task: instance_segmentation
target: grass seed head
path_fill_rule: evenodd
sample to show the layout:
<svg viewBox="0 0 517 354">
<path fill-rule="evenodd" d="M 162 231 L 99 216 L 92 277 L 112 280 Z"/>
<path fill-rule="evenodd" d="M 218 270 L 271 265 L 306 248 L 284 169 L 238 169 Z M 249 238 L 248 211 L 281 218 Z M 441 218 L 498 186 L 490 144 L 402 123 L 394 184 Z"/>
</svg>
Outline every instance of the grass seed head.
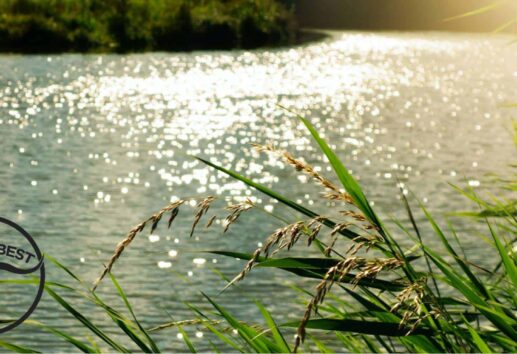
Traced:
<svg viewBox="0 0 517 354">
<path fill-rule="evenodd" d="M 92 290 L 95 291 L 102 280 L 111 270 L 116 261 L 120 258 L 123 252 L 132 242 L 137 235 L 138 234 L 143 231 L 148 223 L 152 223 L 151 233 L 155 230 L 163 215 L 168 212 L 171 212 L 171 217 L 169 220 L 169 228 L 177 214 L 179 206 L 183 204 L 183 200 L 173 202 L 148 218 L 131 229 L 123 240 L 118 243 L 113 254 L 101 274 L 95 282 Z"/>
<path fill-rule="evenodd" d="M 196 209 L 197 207 L 197 212 L 196 212 L 194 220 L 190 234 L 190 237 L 192 237 L 194 233 L 196 227 L 200 220 L 207 212 L 210 207 L 211 204 L 216 198 L 212 196 L 208 196 L 210 197 L 207 197 L 197 204 Z"/>
<path fill-rule="evenodd" d="M 230 214 L 225 218 L 223 222 L 224 226 L 224 231 L 222 232 L 226 233 L 228 230 L 231 224 L 235 223 L 242 213 L 249 210 L 255 206 L 255 205 L 251 199 L 247 198 L 245 202 L 232 205 L 228 206 L 226 209 L 230 211 Z"/>
</svg>

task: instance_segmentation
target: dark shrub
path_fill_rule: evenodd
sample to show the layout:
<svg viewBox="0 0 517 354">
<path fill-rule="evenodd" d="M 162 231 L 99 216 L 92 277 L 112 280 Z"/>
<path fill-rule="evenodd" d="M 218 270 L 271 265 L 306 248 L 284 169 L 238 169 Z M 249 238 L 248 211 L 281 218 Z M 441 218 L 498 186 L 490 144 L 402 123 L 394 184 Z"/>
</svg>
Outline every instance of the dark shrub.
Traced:
<svg viewBox="0 0 517 354">
<path fill-rule="evenodd" d="M 155 48 L 162 50 L 187 50 L 191 48 L 192 40 L 193 26 L 190 11 L 187 5 L 183 4 L 175 14 L 173 10 L 165 12 L 157 25 L 153 29 L 153 35 Z"/>
<path fill-rule="evenodd" d="M 67 36 L 67 30 L 61 25 L 51 19 L 39 16 L 33 16 L 20 15 L 16 16 L 3 16 L 0 20 L 0 49 L 4 51 L 39 52 L 52 52 L 65 51 L 70 48 L 71 44 Z"/>
<path fill-rule="evenodd" d="M 268 34 L 257 27 L 256 23 L 252 17 L 248 16 L 241 23 L 240 28 L 241 46 L 244 48 L 252 48 L 258 46 L 265 45 L 268 41 Z"/>
<path fill-rule="evenodd" d="M 234 28 L 227 23 L 215 23 L 208 21 L 204 21 L 196 28 L 193 40 L 194 44 L 197 48 L 214 49 L 230 49 L 236 47 L 238 44 L 238 37 Z"/>
<path fill-rule="evenodd" d="M 294 14 L 274 0 L 205 0 L 201 1 L 185 0 L 11 0 L 0 0 L 0 51 L 32 52 L 79 51 L 116 51 L 120 52 L 150 50 L 228 49 L 241 46 L 248 48 L 274 44 L 285 44 L 290 40 L 287 34 L 296 30 L 289 26 Z"/>
</svg>

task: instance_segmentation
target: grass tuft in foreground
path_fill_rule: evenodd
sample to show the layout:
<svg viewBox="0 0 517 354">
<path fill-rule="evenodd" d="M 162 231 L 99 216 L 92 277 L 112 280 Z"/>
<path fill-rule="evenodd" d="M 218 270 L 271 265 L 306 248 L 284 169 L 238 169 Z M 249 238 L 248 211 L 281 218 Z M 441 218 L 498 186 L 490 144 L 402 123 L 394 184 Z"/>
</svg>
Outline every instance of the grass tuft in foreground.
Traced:
<svg viewBox="0 0 517 354">
<path fill-rule="evenodd" d="M 415 209 L 402 192 L 401 196 L 409 221 L 407 225 L 395 220 L 395 231 L 382 221 L 369 202 L 365 192 L 308 120 L 298 117 L 328 160 L 341 185 L 336 185 L 302 160 L 271 146 L 254 146 L 258 151 L 274 154 L 299 172 L 304 173 L 323 189 L 323 197 L 337 203 L 337 211 L 316 212 L 261 184 L 202 158 L 197 158 L 202 162 L 265 194 L 290 208 L 297 215 L 276 230 L 252 254 L 219 249 L 211 253 L 248 261 L 242 271 L 231 280 L 227 280 L 226 288 L 239 281 L 245 281 L 248 274 L 257 269 L 282 269 L 295 277 L 313 279 L 317 283 L 313 289 L 297 289 L 308 298 L 299 321 L 286 321 L 265 309 L 267 304 L 255 302 L 266 326 L 251 324 L 249 319 L 239 319 L 209 296 L 204 295 L 215 311 L 206 313 L 188 303 L 194 317 L 188 321 L 174 321 L 146 329 L 139 322 L 124 291 L 110 272 L 136 236 L 147 229 L 153 231 L 165 217 L 170 228 L 184 202 L 176 201 L 133 228 L 120 243 L 95 286 L 99 285 L 108 276 L 126 307 L 127 316 L 107 304 L 72 272 L 56 261 L 51 260 L 77 281 L 77 288 L 49 282 L 46 290 L 57 302 L 95 336 L 96 340 L 85 343 L 57 329 L 34 323 L 85 352 L 98 351 L 97 341 L 103 342 L 112 351 L 140 350 L 146 352 L 159 352 L 152 336 L 154 332 L 178 328 L 189 352 L 197 352 L 184 327 L 193 325 L 206 328 L 217 342 L 211 343 L 214 351 L 261 352 L 332 351 L 337 340 L 341 351 L 364 352 L 517 352 L 517 259 L 514 248 L 517 232 L 515 201 L 510 200 L 486 202 L 471 190 L 459 190 L 479 205 L 481 212 L 467 213 L 470 221 L 484 224 L 484 232 L 480 240 L 486 243 L 487 256 L 496 260 L 490 269 L 477 265 L 465 251 L 452 223 L 444 228 L 420 203 Z M 118 342 L 76 310 L 58 291 L 77 293 L 106 313 L 125 336 L 124 343 Z M 228 207 L 228 215 L 220 218 L 225 231 L 248 213 L 258 209 L 251 199 Z M 206 217 L 206 227 L 212 227 L 215 216 L 208 218 L 208 210 L 216 198 L 208 197 L 200 200 L 196 209 L 191 235 Z M 289 257 L 289 249 L 302 243 L 319 251 L 319 257 Z M 424 242 L 423 227 L 415 221 L 417 212 L 423 214 L 428 224 Z M 29 349 L 0 341 L 1 346 L 13 351 L 23 351 Z M 291 343 L 285 335 L 296 329 L 296 339 Z M 410 247 L 402 247 L 402 238 L 413 241 Z M 515 186 L 515 175 L 503 188 Z M 429 238 L 434 238 L 441 247 L 430 246 Z"/>
</svg>

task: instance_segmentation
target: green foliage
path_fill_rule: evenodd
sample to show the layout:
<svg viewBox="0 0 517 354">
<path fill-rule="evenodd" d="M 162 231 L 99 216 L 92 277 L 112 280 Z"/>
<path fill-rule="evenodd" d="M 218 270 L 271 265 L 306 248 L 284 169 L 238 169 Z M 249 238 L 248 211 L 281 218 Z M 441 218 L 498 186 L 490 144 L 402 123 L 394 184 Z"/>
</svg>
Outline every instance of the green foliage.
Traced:
<svg viewBox="0 0 517 354">
<path fill-rule="evenodd" d="M 145 352 L 159 352 L 151 334 L 155 331 L 177 328 L 185 341 L 185 350 L 192 352 L 198 351 L 183 328 L 192 325 L 203 327 L 212 334 L 214 351 L 261 352 L 290 352 L 294 350 L 331 352 L 337 341 L 341 347 L 353 352 L 517 352 L 517 258 L 512 246 L 516 241 L 515 216 L 510 213 L 502 214 L 492 219 L 483 218 L 487 256 L 495 260 L 492 271 L 477 265 L 456 249 L 461 244 L 451 224 L 447 230 L 420 204 L 420 210 L 429 223 L 427 240 L 433 236 L 441 247 L 430 246 L 424 242 L 409 202 L 403 195 L 402 199 L 412 225 L 412 231 L 398 221 L 395 233 L 384 223 L 368 202 L 367 195 L 308 120 L 299 117 L 333 168 L 347 196 L 339 209 L 346 207 L 356 221 L 344 224 L 334 218 L 325 217 L 246 177 L 201 158 L 199 160 L 216 169 L 281 202 L 296 214 L 294 223 L 273 233 L 266 244 L 275 250 L 259 248 L 254 254 L 225 250 L 209 251 L 214 254 L 248 261 L 241 275 L 228 283 L 243 280 L 249 271 L 267 271 L 272 268 L 285 270 L 295 277 L 316 280 L 319 284 L 313 289 L 295 289 L 308 298 L 305 315 L 300 314 L 300 320 L 286 322 L 267 310 L 267 300 L 254 303 L 263 318 L 262 324 L 254 324 L 248 319 L 241 319 L 222 306 L 213 298 L 203 294 L 214 310 L 208 314 L 193 305 L 187 304 L 192 311 L 193 320 L 161 324 L 151 330 L 144 329 L 138 320 L 128 298 L 115 278 L 111 275 L 112 283 L 130 316 L 125 315 L 104 302 L 65 266 L 47 256 L 76 282 L 77 288 L 54 283 L 47 284 L 47 293 L 85 328 L 115 351 L 139 350 Z M 123 335 L 115 340 L 76 309 L 57 289 L 64 293 L 80 294 L 82 299 L 91 302 L 113 320 Z M 323 257 L 288 257 L 277 255 L 290 249 L 284 245 L 298 242 L 302 237 L 319 246 Z M 316 222 L 354 247 L 345 252 L 334 243 L 326 244 L 322 235 L 312 231 Z M 79 341 L 60 329 L 38 325 L 83 351 L 96 351 L 97 346 Z M 30 349 L 0 341 L 1 346 L 13 351 L 26 351 Z M 293 345 L 286 340 L 293 328 L 297 328 L 298 338 Z M 405 250 L 399 241 L 402 237 L 409 238 L 414 244 Z M 291 160 L 294 166 L 311 174 L 314 170 Z M 466 195 L 484 206 L 488 205 L 479 196 Z M 324 179 L 318 175 L 316 180 L 320 182 Z M 329 342 L 329 334 L 335 335 Z"/>
<path fill-rule="evenodd" d="M 191 1 L 183 0 L 22 0 L 3 0 L 0 4 L 0 51 L 30 52 L 95 51 L 187 50 L 196 49 L 216 49 L 285 44 L 293 41 L 296 31 L 293 13 L 274 0 Z"/>
<path fill-rule="evenodd" d="M 255 257 L 256 268 L 271 266 L 290 271 L 301 277 L 315 278 L 315 272 L 322 281 L 316 291 L 323 289 L 326 282 L 338 282 L 340 287 L 347 295 L 333 295 L 332 299 L 343 306 L 325 306 L 322 299 L 311 303 L 302 322 L 284 324 L 299 327 L 298 335 L 304 335 L 305 329 L 354 333 L 355 337 L 339 336 L 347 348 L 354 351 L 376 351 L 383 346 L 389 352 L 401 347 L 411 352 L 515 351 L 517 347 L 516 290 L 516 258 L 511 246 L 515 239 L 515 217 L 510 213 L 500 214 L 498 233 L 486 219 L 487 232 L 493 240 L 492 249 L 500 257 L 502 266 L 492 271 L 487 271 L 461 257 L 448 240 L 456 238 L 454 232 L 450 236 L 438 226 L 438 222 L 422 207 L 422 211 L 428 219 L 437 238 L 445 246 L 444 250 L 432 249 L 423 243 L 416 225 L 414 236 L 401 225 L 401 230 L 414 240 L 422 255 L 431 263 L 426 268 L 421 264 L 412 265 L 412 259 L 406 256 L 415 249 L 404 251 L 370 206 L 364 192 L 323 139 L 306 118 L 299 117 L 328 159 L 343 187 L 353 200 L 353 204 L 381 235 L 388 251 L 380 245 L 372 245 L 383 253 L 402 262 L 400 268 L 378 272 L 370 279 L 376 282 L 359 282 L 365 279 L 356 274 L 349 273 L 338 275 L 331 270 L 341 262 L 349 262 L 353 257 L 347 256 L 321 259 L 301 258 L 273 258 Z M 209 165 L 280 201 L 305 216 L 313 217 L 318 214 L 306 210 L 292 201 L 270 190 L 243 176 L 205 160 L 199 159 Z M 252 255 L 246 255 L 223 251 L 217 253 L 241 259 L 252 259 Z M 318 306 L 318 319 L 310 319 L 311 307 Z M 326 346 L 319 340 L 314 342 L 323 351 Z M 381 279 L 397 277 L 397 284 Z M 414 223 L 413 213 L 408 202 L 407 207 L 411 219 Z M 443 257 L 455 259 L 457 268 Z M 455 297 L 443 297 L 441 293 L 448 294 L 453 293 Z M 377 281 L 384 281 L 386 285 L 379 288 Z M 437 284 L 434 289 L 427 285 L 431 281 Z M 388 341 L 397 343 L 395 347 L 388 345 Z M 392 286 L 402 284 L 402 290 Z M 358 273 L 366 271 L 358 267 Z M 501 240 L 511 238 L 506 243 Z"/>
</svg>

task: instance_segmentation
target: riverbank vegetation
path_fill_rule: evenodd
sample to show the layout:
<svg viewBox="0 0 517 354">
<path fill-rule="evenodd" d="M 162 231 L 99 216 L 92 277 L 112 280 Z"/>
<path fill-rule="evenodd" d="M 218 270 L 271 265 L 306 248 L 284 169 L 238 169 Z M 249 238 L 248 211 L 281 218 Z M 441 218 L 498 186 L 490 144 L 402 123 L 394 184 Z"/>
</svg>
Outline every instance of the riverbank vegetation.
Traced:
<svg viewBox="0 0 517 354">
<path fill-rule="evenodd" d="M 149 50 L 180 51 L 199 49 L 215 49 L 248 48 L 294 43 L 297 33 L 296 24 L 292 10 L 275 0 L 231 0 L 225 1 L 211 0 L 14 0 L 2 0 L 0 4 L 0 51 L 7 52 L 112 52 L 144 51 Z"/>
<path fill-rule="evenodd" d="M 272 212 L 271 216 L 286 223 L 268 236 L 255 251 L 213 250 L 214 254 L 245 260 L 242 271 L 221 287 L 228 287 L 245 280 L 251 270 L 266 272 L 273 268 L 287 271 L 295 279 L 307 278 L 314 282 L 314 288 L 296 288 L 307 299 L 297 321 L 291 321 L 267 310 L 269 306 L 267 297 L 249 305 L 258 307 L 262 320 L 241 318 L 225 309 L 213 298 L 206 296 L 206 301 L 213 306 L 213 312 L 207 312 L 189 304 L 193 316 L 191 320 L 158 324 L 152 328 L 144 328 L 139 321 L 127 297 L 112 272 L 116 273 L 116 262 L 135 238 L 144 231 L 152 233 L 158 227 L 172 227 L 182 208 L 186 207 L 182 200 L 175 201 L 133 228 L 117 246 L 113 255 L 93 288 L 64 266 L 50 258 L 55 265 L 70 276 L 75 285 L 71 286 L 49 282 L 46 286 L 47 293 L 96 338 L 86 342 L 67 334 L 65 328 L 51 328 L 36 322 L 28 323 L 46 329 L 84 352 L 93 352 L 106 345 L 110 351 L 130 351 L 159 352 L 159 347 L 152 338 L 155 331 L 176 331 L 185 342 L 185 349 L 196 353 L 196 348 L 189 336 L 189 327 L 203 328 L 209 335 L 213 351 L 252 352 L 332 352 L 338 345 L 339 351 L 364 352 L 515 352 L 517 347 L 517 259 L 514 246 L 517 241 L 517 216 L 515 209 L 516 174 L 498 182 L 506 196 L 485 201 L 471 189 L 455 188 L 479 208 L 474 212 L 458 213 L 444 222 L 435 219 L 415 197 L 407 198 L 406 186 L 400 186 L 400 205 L 407 215 L 407 220 L 384 221 L 375 210 L 361 187 L 308 120 L 298 117 L 329 162 L 339 184 L 328 178 L 300 159 L 271 145 L 254 147 L 260 152 L 273 155 L 292 167 L 294 172 L 304 174 L 322 189 L 322 197 L 335 206 L 321 212 L 313 210 L 244 176 L 201 158 L 201 162 L 278 201 L 293 212 L 289 220 Z M 225 230 L 246 218 L 246 214 L 260 208 L 249 200 L 228 206 L 226 215 L 210 216 L 207 210 L 218 200 L 213 197 L 200 198 L 195 212 L 192 233 L 201 225 L 213 227 L 214 217 L 220 219 Z M 460 217 L 478 225 L 479 235 L 468 234 L 468 238 L 477 237 L 485 252 L 484 258 L 494 260 L 490 266 L 478 264 L 457 232 L 454 219 Z M 79 301 L 77 295 L 98 307 L 117 325 L 124 340 L 109 333 L 93 323 L 87 314 L 83 314 L 70 301 Z M 95 291 L 96 286 L 109 286 L 109 278 L 126 308 L 121 311 L 104 302 Z M 292 247 L 310 247 L 318 252 L 319 256 L 294 257 L 289 254 Z M 29 349 L 0 341 L 0 345 L 16 352 Z M 417 214 L 426 220 L 425 225 L 417 223 Z"/>
</svg>

